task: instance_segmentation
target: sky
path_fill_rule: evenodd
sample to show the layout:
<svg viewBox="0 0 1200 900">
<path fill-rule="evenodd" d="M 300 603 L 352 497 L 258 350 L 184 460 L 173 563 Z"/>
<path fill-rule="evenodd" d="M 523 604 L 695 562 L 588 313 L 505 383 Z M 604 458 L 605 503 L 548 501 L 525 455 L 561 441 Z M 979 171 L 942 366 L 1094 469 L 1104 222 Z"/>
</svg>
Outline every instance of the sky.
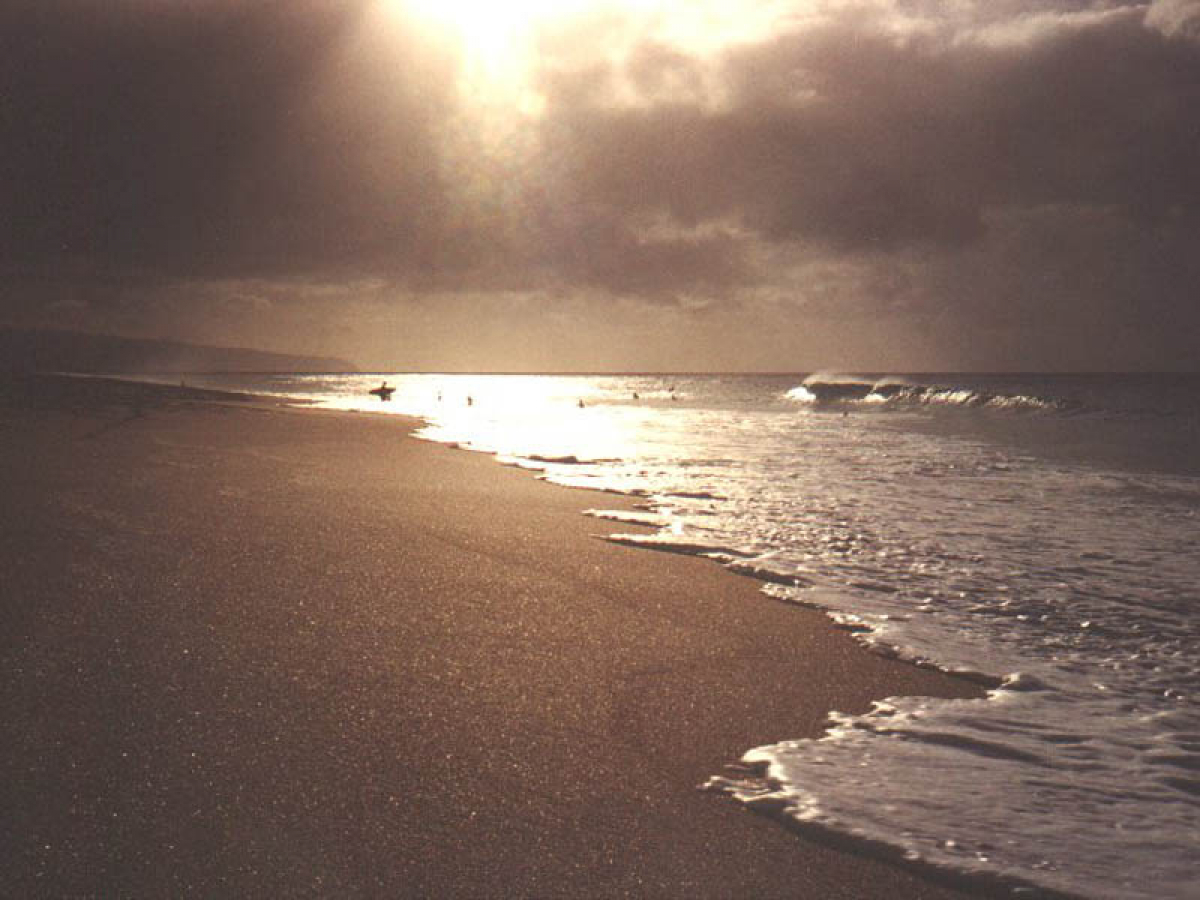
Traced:
<svg viewBox="0 0 1200 900">
<path fill-rule="evenodd" d="M 1200 0 L 1089 3 L 1084 0 L 509 0 L 4 0 L 0 15 L 0 322 L 344 357 L 365 369 L 453 371 L 1011 371 L 1200 369 Z"/>
</svg>

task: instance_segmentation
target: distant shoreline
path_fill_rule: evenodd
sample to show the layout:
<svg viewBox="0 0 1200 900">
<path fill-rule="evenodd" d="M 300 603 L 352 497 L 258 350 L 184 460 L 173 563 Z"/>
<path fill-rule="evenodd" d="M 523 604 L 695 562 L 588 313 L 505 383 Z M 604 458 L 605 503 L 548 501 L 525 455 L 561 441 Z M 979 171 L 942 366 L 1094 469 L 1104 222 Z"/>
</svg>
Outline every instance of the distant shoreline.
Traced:
<svg viewBox="0 0 1200 900">
<path fill-rule="evenodd" d="M 0 368 L 19 371 L 78 371 L 114 375 L 144 372 L 157 374 L 226 371 L 308 371 L 354 372 L 358 369 L 349 361 L 333 357 L 281 353 L 243 348 L 216 347 L 175 341 L 144 339 L 52 329 L 26 329 L 0 325 Z"/>
</svg>

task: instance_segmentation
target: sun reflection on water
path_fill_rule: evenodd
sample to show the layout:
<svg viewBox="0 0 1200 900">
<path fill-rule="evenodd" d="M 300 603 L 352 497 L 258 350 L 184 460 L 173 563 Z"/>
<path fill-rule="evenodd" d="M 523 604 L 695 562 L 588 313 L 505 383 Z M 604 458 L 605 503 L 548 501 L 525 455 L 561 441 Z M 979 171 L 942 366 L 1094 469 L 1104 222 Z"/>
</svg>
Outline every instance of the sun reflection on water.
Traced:
<svg viewBox="0 0 1200 900">
<path fill-rule="evenodd" d="M 632 459 L 642 455 L 653 438 L 649 426 L 650 408 L 674 402 L 672 392 L 655 383 L 631 386 L 624 381 L 618 386 L 610 380 L 569 377 L 506 375 L 400 375 L 389 376 L 367 375 L 344 376 L 333 396 L 326 392 L 319 404 L 327 408 L 410 415 L 427 420 L 420 436 L 436 441 L 458 444 L 502 456 L 575 463 Z M 396 389 L 390 401 L 384 403 L 367 392 L 384 380 Z"/>
<path fill-rule="evenodd" d="M 601 388 L 593 382 L 577 379 L 548 379 L 544 376 L 466 376 L 451 379 L 440 389 L 441 401 L 435 397 L 434 424 L 425 435 L 439 440 L 449 436 L 470 435 L 470 445 L 503 456 L 538 456 L 544 459 L 570 462 L 622 459 L 633 455 L 638 439 L 638 416 L 630 414 L 629 409 L 612 406 Z"/>
</svg>

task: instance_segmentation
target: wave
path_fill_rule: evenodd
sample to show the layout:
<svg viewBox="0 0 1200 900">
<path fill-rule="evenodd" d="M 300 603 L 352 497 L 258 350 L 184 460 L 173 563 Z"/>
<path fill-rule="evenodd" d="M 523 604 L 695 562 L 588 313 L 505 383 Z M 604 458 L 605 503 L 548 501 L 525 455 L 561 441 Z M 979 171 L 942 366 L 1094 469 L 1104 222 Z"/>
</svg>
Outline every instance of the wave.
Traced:
<svg viewBox="0 0 1200 900">
<path fill-rule="evenodd" d="M 560 466 L 594 466 L 620 464 L 622 460 L 615 458 L 600 458 L 580 457 L 574 454 L 558 455 L 526 454 L 514 455 L 503 454 L 498 457 L 504 464 L 517 467 L 542 471 L 549 465 Z"/>
<path fill-rule="evenodd" d="M 686 555 L 705 557 L 724 563 L 752 558 L 759 555 L 733 547 L 704 542 L 699 542 L 667 537 L 661 533 L 648 535 L 614 534 L 601 537 L 611 543 Z"/>
<path fill-rule="evenodd" d="M 992 392 L 973 387 L 916 383 L 897 376 L 873 377 L 820 373 L 807 377 L 804 382 L 788 391 L 786 396 L 791 400 L 816 406 L 839 406 L 854 404 L 895 407 L 931 407 L 984 408 L 997 411 L 1066 413 L 1079 411 L 1080 407 L 1077 403 L 1038 396 L 1033 394 Z"/>
</svg>

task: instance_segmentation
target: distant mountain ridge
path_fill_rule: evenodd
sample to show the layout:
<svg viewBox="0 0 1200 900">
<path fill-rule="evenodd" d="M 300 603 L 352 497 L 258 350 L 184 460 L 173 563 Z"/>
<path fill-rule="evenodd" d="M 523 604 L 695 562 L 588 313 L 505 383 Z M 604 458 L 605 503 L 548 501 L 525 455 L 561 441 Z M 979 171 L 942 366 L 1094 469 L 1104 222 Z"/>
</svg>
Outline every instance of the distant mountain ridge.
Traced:
<svg viewBox="0 0 1200 900">
<path fill-rule="evenodd" d="M 332 357 L 292 355 L 251 349 L 216 347 L 161 340 L 129 338 L 50 329 L 23 329 L 0 325 L 0 370 L 33 371 L 64 371 L 113 374 L 122 373 L 171 373 L 249 371 L 260 372 L 321 371 L 358 371 L 350 361 Z"/>
</svg>

